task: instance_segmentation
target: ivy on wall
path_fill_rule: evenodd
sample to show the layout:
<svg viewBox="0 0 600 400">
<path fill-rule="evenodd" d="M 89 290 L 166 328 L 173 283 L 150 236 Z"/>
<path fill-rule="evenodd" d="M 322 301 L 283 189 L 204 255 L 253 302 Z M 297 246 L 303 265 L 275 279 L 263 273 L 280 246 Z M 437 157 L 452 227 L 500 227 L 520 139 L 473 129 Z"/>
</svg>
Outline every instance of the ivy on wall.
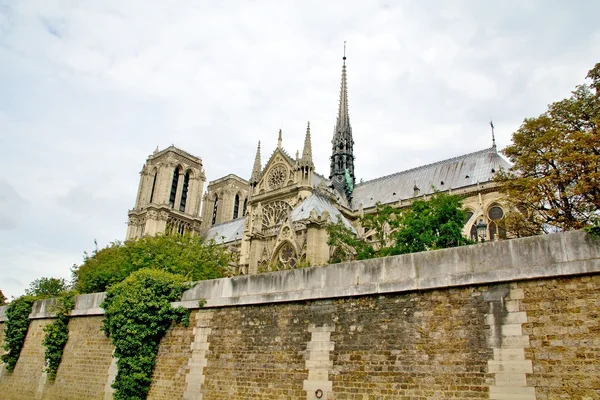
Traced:
<svg viewBox="0 0 600 400">
<path fill-rule="evenodd" d="M 51 382 L 55 380 L 58 367 L 62 358 L 63 351 L 68 339 L 68 315 L 75 306 L 75 293 L 71 291 L 64 294 L 57 298 L 57 303 L 53 310 L 56 314 L 56 318 L 54 322 L 44 327 L 45 336 L 42 343 L 46 348 L 45 353 L 46 371 Z"/>
<path fill-rule="evenodd" d="M 7 372 L 11 372 L 14 370 L 25 341 L 30 322 L 29 317 L 35 297 L 31 296 L 22 296 L 10 302 L 6 314 L 5 340 L 3 346 L 4 349 L 7 353 L 1 356 L 1 361 L 5 364 Z"/>
<path fill-rule="evenodd" d="M 117 359 L 118 373 L 112 386 L 115 390 L 114 399 L 121 400 L 145 399 L 150 388 L 152 373 L 160 341 L 173 322 L 182 322 L 186 327 L 189 323 L 189 310 L 181 307 L 173 308 L 170 303 L 181 299 L 182 292 L 189 287 L 184 277 L 160 270 L 152 269 L 141 269 L 133 273 L 121 282 L 110 287 L 101 306 L 105 311 L 102 329 L 106 335 L 110 337 L 115 348 L 114 355 Z"/>
</svg>

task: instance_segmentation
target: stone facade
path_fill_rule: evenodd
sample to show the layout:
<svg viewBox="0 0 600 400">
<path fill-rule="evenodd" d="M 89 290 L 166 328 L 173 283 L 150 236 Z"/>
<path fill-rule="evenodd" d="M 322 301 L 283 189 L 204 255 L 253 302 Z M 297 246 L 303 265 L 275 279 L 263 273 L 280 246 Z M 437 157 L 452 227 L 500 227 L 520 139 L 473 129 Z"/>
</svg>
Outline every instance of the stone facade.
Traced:
<svg viewBox="0 0 600 400">
<path fill-rule="evenodd" d="M 149 399 L 393 399 L 477 398 L 514 400 L 600 399 L 599 338 L 600 240 L 579 231 L 351 263 L 202 282 L 185 293 L 179 305 L 197 308 L 199 296 L 206 298 L 205 308 L 193 311 L 190 327 L 174 326 L 161 342 Z M 111 398 L 100 391 L 112 382 L 110 362 L 112 347 L 100 331 L 102 310 L 95 307 L 102 296 L 84 295 L 77 300 L 76 315 L 69 321 L 70 335 L 55 384 L 43 380 L 42 328 L 50 321 L 43 306 L 35 307 L 31 326 L 22 354 L 13 373 L 0 375 L 0 391 L 3 399 L 44 399 Z"/>
</svg>

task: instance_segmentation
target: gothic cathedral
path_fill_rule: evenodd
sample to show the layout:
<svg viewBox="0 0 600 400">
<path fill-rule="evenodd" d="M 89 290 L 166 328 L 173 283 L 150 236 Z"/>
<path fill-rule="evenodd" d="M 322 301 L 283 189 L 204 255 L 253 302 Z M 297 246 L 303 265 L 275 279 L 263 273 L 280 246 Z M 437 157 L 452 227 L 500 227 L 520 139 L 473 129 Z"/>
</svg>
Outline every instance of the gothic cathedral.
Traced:
<svg viewBox="0 0 600 400">
<path fill-rule="evenodd" d="M 135 208 L 129 211 L 127 240 L 160 233 L 189 233 L 201 235 L 228 247 L 236 256 L 236 273 L 251 274 L 264 271 L 326 264 L 331 256 L 326 225 L 340 221 L 359 236 L 372 239 L 373 232 L 365 231 L 357 221 L 362 214 L 375 212 L 377 202 L 404 208 L 416 199 L 427 199 L 436 191 L 461 195 L 467 212 L 463 234 L 475 239 L 497 240 L 505 235 L 502 226 L 505 210 L 493 179 L 496 170 L 511 167 L 497 152 L 496 146 L 471 153 L 356 184 L 352 132 L 348 110 L 348 94 L 346 60 L 344 56 L 342 70 L 339 105 L 333 138 L 328 177 L 316 173 L 313 161 L 310 122 L 306 129 L 303 151 L 291 157 L 282 146 L 282 134 L 280 130 L 277 146 L 263 167 L 260 141 L 249 180 L 231 174 L 208 183 L 207 190 L 203 195 L 206 179 L 201 159 L 173 146 L 160 151 L 156 149 L 143 165 Z M 487 225 L 484 234 L 477 231 L 477 224 L 483 222 Z"/>
</svg>

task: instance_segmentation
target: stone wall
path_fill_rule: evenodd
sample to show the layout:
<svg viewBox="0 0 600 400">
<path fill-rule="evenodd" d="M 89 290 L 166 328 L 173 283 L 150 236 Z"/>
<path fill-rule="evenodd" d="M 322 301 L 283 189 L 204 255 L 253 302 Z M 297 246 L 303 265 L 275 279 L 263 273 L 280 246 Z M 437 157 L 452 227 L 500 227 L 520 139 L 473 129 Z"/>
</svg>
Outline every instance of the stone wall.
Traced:
<svg viewBox="0 0 600 400">
<path fill-rule="evenodd" d="M 581 232 L 574 232 L 324 267 L 202 282 L 186 293 L 178 304 L 194 308 L 201 296 L 207 300 L 205 308 L 193 311 L 190 327 L 174 326 L 161 342 L 149 399 L 432 399 L 450 398 L 511 399 L 600 399 L 600 241 Z M 0 375 L 0 398 L 14 399 L 111 399 L 110 385 L 116 372 L 110 341 L 100 332 L 102 294 L 80 296 L 69 323 L 70 335 L 55 383 L 46 382 L 43 367 L 42 327 L 51 320 L 45 303 L 35 303 L 28 338 L 14 373 Z M 4 318 L 0 309 L 0 339 Z"/>
</svg>

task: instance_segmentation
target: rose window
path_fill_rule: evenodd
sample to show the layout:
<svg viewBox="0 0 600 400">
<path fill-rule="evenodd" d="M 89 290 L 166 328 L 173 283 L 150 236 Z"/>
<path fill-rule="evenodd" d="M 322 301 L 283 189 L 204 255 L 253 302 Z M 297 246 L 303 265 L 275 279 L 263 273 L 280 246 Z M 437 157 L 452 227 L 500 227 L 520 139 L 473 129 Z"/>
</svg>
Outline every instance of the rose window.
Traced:
<svg viewBox="0 0 600 400">
<path fill-rule="evenodd" d="M 268 175 L 268 184 L 271 189 L 275 189 L 279 188 L 283 186 L 286 180 L 287 172 L 286 168 L 282 165 L 278 165 L 271 169 Z"/>
<path fill-rule="evenodd" d="M 297 262 L 295 251 L 291 244 L 287 243 L 281 247 L 279 254 L 279 260 L 282 265 L 286 269 L 294 268 Z"/>
</svg>

